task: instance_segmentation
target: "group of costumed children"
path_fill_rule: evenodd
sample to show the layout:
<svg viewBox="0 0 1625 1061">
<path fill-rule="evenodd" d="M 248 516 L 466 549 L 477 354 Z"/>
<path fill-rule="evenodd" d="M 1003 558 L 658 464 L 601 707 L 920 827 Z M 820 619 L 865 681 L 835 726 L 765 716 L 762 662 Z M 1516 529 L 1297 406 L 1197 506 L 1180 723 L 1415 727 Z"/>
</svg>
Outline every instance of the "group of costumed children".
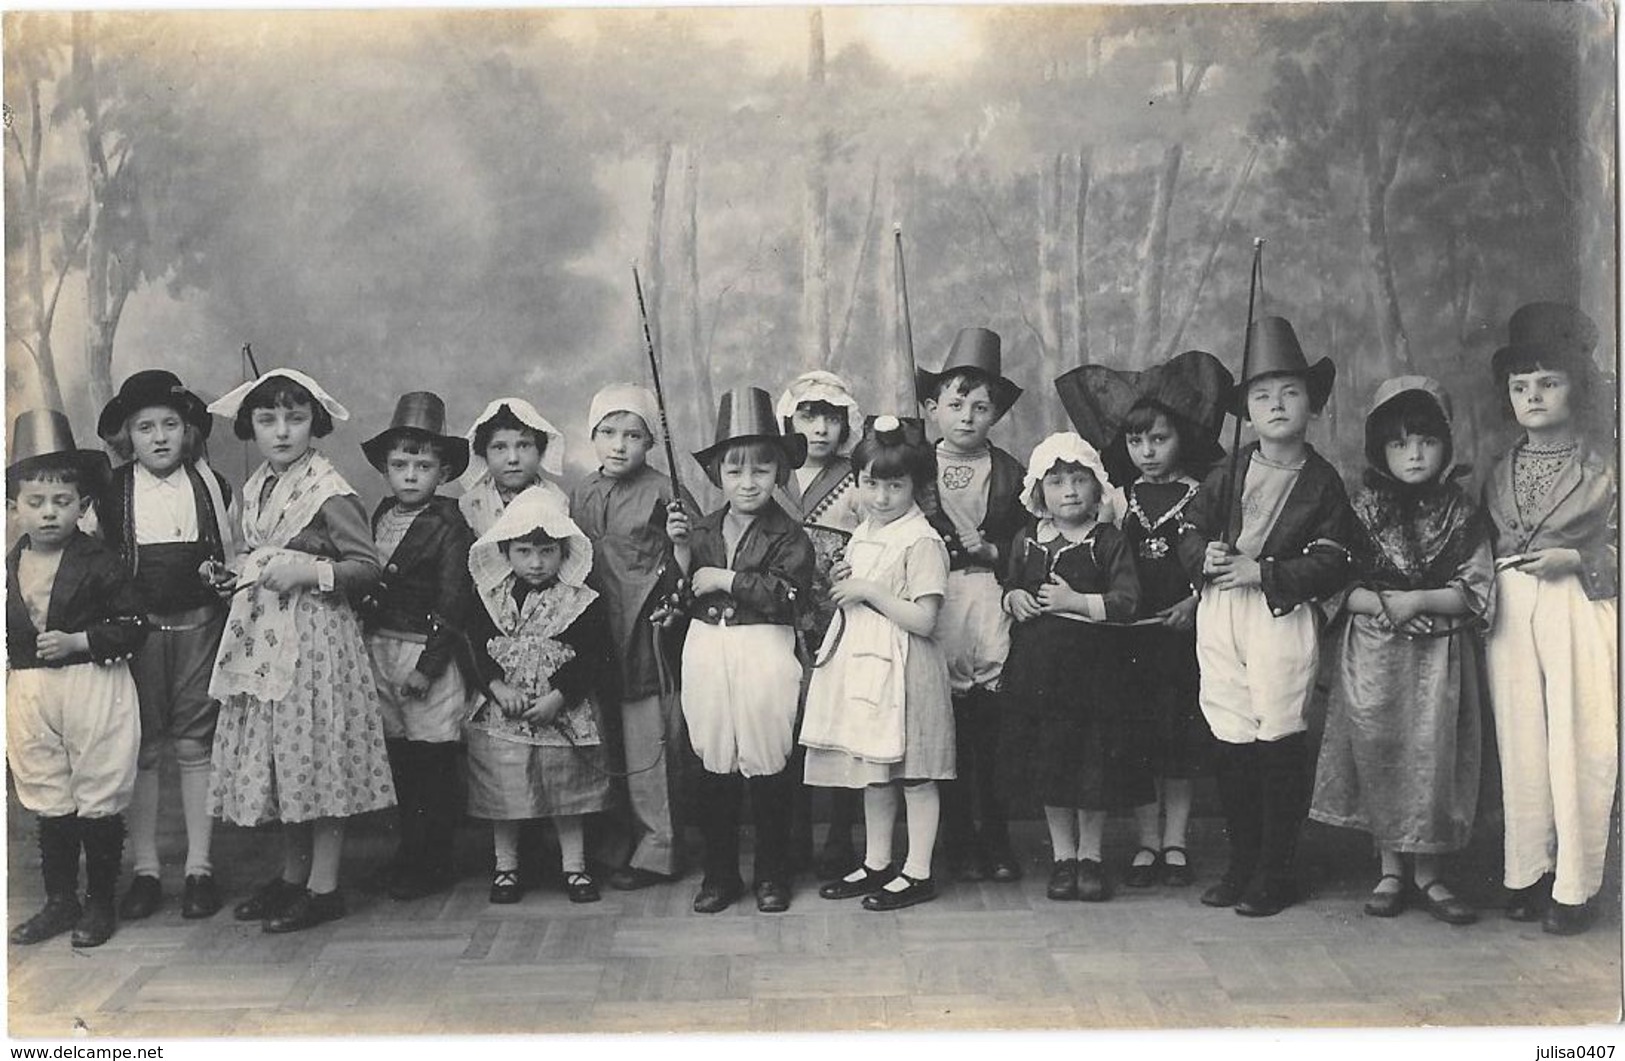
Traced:
<svg viewBox="0 0 1625 1061">
<path fill-rule="evenodd" d="M 444 402 L 426 391 L 401 396 L 391 425 L 361 446 L 390 489 L 369 520 L 355 491 L 314 444 L 349 413 L 311 377 L 276 368 L 207 405 L 167 371 L 135 373 L 102 412 L 97 432 L 124 464 L 77 446 L 61 413 L 33 409 L 13 424 L 7 506 L 19 538 L 7 556 L 8 760 L 20 802 L 37 816 L 46 905 L 10 935 L 24 945 L 68 932 L 89 948 L 164 904 L 157 832 L 161 756 L 176 759 L 187 842 L 181 916 L 206 919 L 223 905 L 210 856 L 212 823 L 281 824 L 281 870 L 237 902 L 233 915 L 279 934 L 344 916 L 339 867 L 348 818 L 394 805 L 399 846 L 368 883 L 405 902 L 453 887 L 455 830 L 464 814 L 491 823 L 491 903 L 514 903 L 541 881 L 520 855 L 537 819 L 550 821 L 568 900 L 660 884 L 683 875 L 682 817 L 692 810 L 704 841 L 697 913 L 721 912 L 747 893 L 740 865 L 741 803 L 749 802 L 755 839 L 751 891 L 761 912 L 788 910 L 794 873 L 812 859 L 813 791 L 829 791 L 820 896 L 893 911 L 935 898 L 938 833 L 951 878 L 1011 882 L 1023 876 L 1007 821 L 1042 808 L 1052 849 L 1048 899 L 1105 901 L 1115 886 L 1191 885 L 1198 876 L 1185 847 L 1194 776 L 1212 770 L 1227 827 L 1229 863 L 1201 902 L 1266 917 L 1297 901 L 1294 855 L 1305 817 L 1370 833 L 1381 865 L 1366 913 L 1392 917 L 1411 903 L 1454 925 L 1478 916 L 1445 882 L 1445 857 L 1467 845 L 1479 796 L 1482 704 L 1492 709 L 1504 784 L 1507 915 L 1564 935 L 1584 930 L 1603 874 L 1616 772 L 1617 471 L 1580 428 L 1595 391 L 1594 325 L 1568 305 L 1536 302 L 1517 311 L 1491 369 L 1522 436 L 1486 479 L 1481 500 L 1462 486 L 1449 398 L 1433 379 L 1406 375 L 1380 385 L 1366 420 L 1364 483 L 1351 501 L 1336 470 L 1305 441 L 1332 388 L 1334 365 L 1309 362 L 1284 318 L 1256 321 L 1241 381 L 1197 350 L 1139 373 L 1086 365 L 1055 381 L 1078 432 L 1045 437 L 1024 467 L 987 437 L 1022 394 L 1002 373 L 998 335 L 980 327 L 959 332 L 941 371 L 918 373 L 926 420 L 862 416 L 849 385 L 823 370 L 797 377 L 777 402 L 753 386 L 722 395 L 713 443 L 693 455 L 724 502 L 709 514 L 647 460 L 664 422 L 653 394 L 629 383 L 600 390 L 587 417 L 599 469 L 563 492 L 563 434 L 522 398 L 493 400 L 462 438 L 446 432 Z M 237 493 L 203 458 L 216 415 L 265 458 Z M 1332 620 L 1338 650 L 1317 764 L 1307 734 L 1323 634 Z M 1117 873 L 1102 858 L 1103 826 L 1112 810 L 1133 810 L 1139 847 Z M 1251 423 L 1258 439 L 1226 459 L 1218 438 L 1227 412 Z M 115 899 L 127 833 L 134 879 Z"/>
</svg>

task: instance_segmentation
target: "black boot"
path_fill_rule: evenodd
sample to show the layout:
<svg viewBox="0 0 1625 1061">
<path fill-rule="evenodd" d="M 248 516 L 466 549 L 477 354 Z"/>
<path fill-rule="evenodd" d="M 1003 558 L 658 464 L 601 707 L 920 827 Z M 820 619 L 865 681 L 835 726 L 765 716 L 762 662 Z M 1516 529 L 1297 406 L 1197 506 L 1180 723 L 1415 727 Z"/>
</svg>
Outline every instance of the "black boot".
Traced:
<svg viewBox="0 0 1625 1061">
<path fill-rule="evenodd" d="M 1229 864 L 1221 879 L 1200 897 L 1205 905 L 1217 907 L 1235 906 L 1257 870 L 1262 835 L 1261 788 L 1257 765 L 1256 744 L 1235 744 L 1218 742 L 1213 754 L 1215 774 L 1221 805 L 1225 816 L 1229 850 Z"/>
<path fill-rule="evenodd" d="M 456 758 L 458 749 L 455 743 L 414 742 L 419 770 L 412 838 L 415 854 L 403 872 L 397 875 L 390 888 L 391 897 L 399 901 L 408 901 L 445 891 L 455 882 L 454 861 L 455 827 L 461 812 L 457 789 Z"/>
<path fill-rule="evenodd" d="M 413 846 L 414 811 L 418 773 L 415 751 L 416 745 L 404 739 L 388 738 L 385 743 L 396 799 L 397 839 L 395 849 L 377 870 L 364 879 L 363 890 L 370 892 L 389 892 L 411 863 L 411 850 Z"/>
<path fill-rule="evenodd" d="M 802 787 L 788 769 L 777 774 L 750 778 L 746 782 L 751 803 L 754 843 L 754 883 L 759 911 L 769 913 L 785 912 L 790 906 L 790 886 L 793 875 L 790 833 L 796 792 Z"/>
<path fill-rule="evenodd" d="M 977 758 L 975 754 L 978 688 L 955 694 L 952 698 L 956 733 L 956 778 L 939 782 L 941 813 L 941 834 L 949 875 L 956 880 L 970 882 L 986 880 L 989 871 L 984 853 L 977 840 L 975 820 L 976 766 Z"/>
<path fill-rule="evenodd" d="M 10 942 L 19 945 L 30 945 L 44 941 L 72 928 L 80 917 L 81 909 L 77 894 L 81 820 L 75 815 L 38 817 L 38 840 L 47 902 L 41 910 L 10 933 Z"/>
<path fill-rule="evenodd" d="M 704 876 L 693 906 L 696 913 L 717 913 L 731 905 L 744 892 L 739 870 L 739 832 L 740 804 L 743 793 L 743 778 L 736 774 L 717 774 L 701 769 L 695 779 L 695 785 L 704 850 Z"/>
<path fill-rule="evenodd" d="M 1272 742 L 1258 742 L 1258 773 L 1261 783 L 1261 838 L 1258 870 L 1236 907 L 1236 913 L 1250 917 L 1273 916 L 1297 901 L 1298 889 L 1295 874 L 1296 852 L 1305 820 L 1311 788 L 1308 771 L 1306 734 L 1296 733 Z"/>
<path fill-rule="evenodd" d="M 82 819 L 80 832 L 86 867 L 87 889 L 84 910 L 72 933 L 72 945 L 77 948 L 89 948 L 102 945 L 110 938 L 116 927 L 115 898 L 125 835 L 125 821 L 121 814 L 102 818 Z"/>
</svg>

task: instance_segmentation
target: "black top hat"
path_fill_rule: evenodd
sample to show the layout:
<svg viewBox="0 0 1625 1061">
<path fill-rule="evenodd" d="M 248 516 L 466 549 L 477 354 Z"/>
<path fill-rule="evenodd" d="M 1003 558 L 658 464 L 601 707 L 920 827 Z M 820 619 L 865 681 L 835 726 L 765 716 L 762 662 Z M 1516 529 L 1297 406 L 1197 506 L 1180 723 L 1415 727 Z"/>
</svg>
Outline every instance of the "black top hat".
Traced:
<svg viewBox="0 0 1625 1061">
<path fill-rule="evenodd" d="M 1245 416 L 1247 392 L 1252 383 L 1267 377 L 1285 375 L 1301 376 L 1307 381 L 1313 411 L 1319 412 L 1328 400 L 1335 378 L 1335 365 L 1328 356 L 1310 366 L 1291 325 L 1284 317 L 1270 316 L 1255 320 L 1250 331 L 1250 348 L 1247 355 L 1246 375 L 1234 388 L 1229 410 L 1239 416 Z"/>
<path fill-rule="evenodd" d="M 111 479 L 111 466 L 107 455 L 101 451 L 77 448 L 68 418 L 60 411 L 53 409 L 35 409 L 23 412 L 14 420 L 7 472 L 8 483 L 28 471 L 30 466 L 48 457 L 73 456 L 89 480 L 80 493 L 95 495 L 102 492 Z"/>
<path fill-rule="evenodd" d="M 771 397 L 761 388 L 745 386 L 733 388 L 723 394 L 719 404 L 713 445 L 692 453 L 714 485 L 720 486 L 720 478 L 713 461 L 733 443 L 761 441 L 771 443 L 780 449 L 786 459 L 780 466 L 778 480 L 781 485 L 788 481 L 790 472 L 804 463 L 807 455 L 807 439 L 799 434 L 782 434 Z"/>
<path fill-rule="evenodd" d="M 103 408 L 98 418 L 97 433 L 102 439 L 111 439 L 122 429 L 130 416 L 144 408 L 161 406 L 175 409 L 186 422 L 195 426 L 206 440 L 212 430 L 213 422 L 202 399 L 185 387 L 176 375 L 166 370 L 152 369 L 137 372 L 126 379 L 118 392 Z"/>
<path fill-rule="evenodd" d="M 1233 376 L 1214 355 L 1200 350 L 1188 350 L 1163 363 L 1143 371 L 1118 370 L 1099 365 L 1079 366 L 1054 381 L 1070 420 L 1081 436 L 1101 451 L 1103 463 L 1114 484 L 1123 488 L 1139 474 L 1128 454 L 1122 427 L 1130 412 L 1139 405 L 1151 405 L 1173 420 L 1180 436 L 1180 464 L 1198 474 L 1218 461 L 1225 453 L 1219 439 L 1233 386 Z"/>
<path fill-rule="evenodd" d="M 1513 314 L 1509 323 L 1509 343 L 1492 354 L 1492 369 L 1498 379 L 1506 375 L 1509 360 L 1515 356 L 1529 358 L 1550 369 L 1573 372 L 1588 372 L 1594 367 L 1591 356 L 1599 335 L 1597 327 L 1586 314 L 1570 304 L 1554 302 L 1534 302 L 1521 307 Z"/>
<path fill-rule="evenodd" d="M 445 405 L 439 395 L 426 391 L 404 393 L 399 399 L 389 428 L 363 442 L 361 446 L 370 464 L 383 473 L 393 441 L 402 436 L 434 441 L 444 455 L 447 482 L 459 478 L 468 467 L 470 456 L 469 444 L 466 438 L 445 434 Z"/>
<path fill-rule="evenodd" d="M 957 333 L 942 369 L 936 373 L 916 368 L 917 391 L 923 398 L 935 395 L 942 377 L 956 371 L 971 371 L 985 378 L 998 415 L 1002 416 L 1022 394 L 1022 389 L 1001 374 L 1001 340 L 997 333 L 984 327 L 963 328 Z"/>
</svg>

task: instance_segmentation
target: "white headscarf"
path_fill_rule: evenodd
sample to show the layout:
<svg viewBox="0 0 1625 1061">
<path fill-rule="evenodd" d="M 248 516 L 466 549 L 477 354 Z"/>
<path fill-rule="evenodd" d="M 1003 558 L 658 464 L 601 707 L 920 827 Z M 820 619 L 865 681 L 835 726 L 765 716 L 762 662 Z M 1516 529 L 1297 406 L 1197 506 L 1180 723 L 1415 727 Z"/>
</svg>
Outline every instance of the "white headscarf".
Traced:
<svg viewBox="0 0 1625 1061">
<path fill-rule="evenodd" d="M 1110 484 L 1100 455 L 1094 447 L 1073 431 L 1051 434 L 1037 445 L 1032 452 L 1023 482 L 1022 501 L 1025 507 L 1037 517 L 1046 518 L 1050 516 L 1042 496 L 1042 479 L 1056 464 L 1068 462 L 1082 466 L 1092 473 L 1101 491 L 1100 507 L 1096 518 L 1098 522 L 1119 522 L 1126 510 L 1123 492 Z"/>
<path fill-rule="evenodd" d="M 228 419 L 235 418 L 245 398 L 259 385 L 269 379 L 280 376 L 300 385 L 310 392 L 334 420 L 341 421 L 349 419 L 348 410 L 330 395 L 310 376 L 296 369 L 276 368 L 263 373 L 256 379 L 243 383 L 207 406 L 209 413 Z"/>
<path fill-rule="evenodd" d="M 846 414 L 848 429 L 845 442 L 837 449 L 842 455 L 848 454 L 860 439 L 863 427 L 863 416 L 849 385 L 839 375 L 823 370 L 811 370 L 795 378 L 780 396 L 774 412 L 782 422 L 789 423 L 798 405 L 809 402 L 820 402 L 843 409 Z"/>
<path fill-rule="evenodd" d="M 644 423 L 653 441 L 658 443 L 660 439 L 660 415 L 658 401 L 652 391 L 639 385 L 627 382 L 611 383 L 597 392 L 592 398 L 589 411 L 588 433 L 594 432 L 603 419 L 612 413 L 623 412 L 638 416 Z"/>
<path fill-rule="evenodd" d="M 471 452 L 469 465 L 460 480 L 466 490 L 471 489 L 478 483 L 489 476 L 489 469 L 483 456 L 474 451 L 475 435 L 483 424 L 497 415 L 502 407 L 506 406 L 515 418 L 527 427 L 543 435 L 545 439 L 541 461 L 542 470 L 557 478 L 563 471 L 565 441 L 563 433 L 540 414 L 532 404 L 522 399 L 511 397 L 494 399 L 475 420 L 465 435 L 470 444 Z"/>
<path fill-rule="evenodd" d="M 501 588 L 511 570 L 500 549 L 500 543 L 523 537 L 538 529 L 563 544 L 564 556 L 558 576 L 559 583 L 576 588 L 584 586 L 592 565 L 592 547 L 589 540 L 569 515 L 566 504 L 557 490 L 532 487 L 515 496 L 491 528 L 475 542 L 469 554 L 469 568 L 479 595 L 488 605 L 500 598 Z"/>
</svg>

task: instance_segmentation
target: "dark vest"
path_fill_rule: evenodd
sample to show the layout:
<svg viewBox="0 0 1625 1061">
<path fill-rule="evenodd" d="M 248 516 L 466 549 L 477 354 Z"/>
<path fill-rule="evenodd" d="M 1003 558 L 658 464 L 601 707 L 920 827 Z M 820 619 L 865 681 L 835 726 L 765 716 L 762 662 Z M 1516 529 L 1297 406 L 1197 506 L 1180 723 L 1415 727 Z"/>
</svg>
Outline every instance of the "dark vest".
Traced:
<svg viewBox="0 0 1625 1061">
<path fill-rule="evenodd" d="M 134 480 L 135 462 L 129 462 L 114 472 L 107 523 L 104 532 L 110 545 L 129 570 L 139 599 L 148 613 L 167 614 L 217 604 L 219 599 L 198 574 L 198 566 L 207 560 L 225 561 L 210 494 L 200 473 L 191 461 L 181 465 L 192 484 L 199 535 L 197 541 L 135 546 Z M 230 487 L 223 477 L 215 473 L 223 499 L 230 500 Z"/>
</svg>

